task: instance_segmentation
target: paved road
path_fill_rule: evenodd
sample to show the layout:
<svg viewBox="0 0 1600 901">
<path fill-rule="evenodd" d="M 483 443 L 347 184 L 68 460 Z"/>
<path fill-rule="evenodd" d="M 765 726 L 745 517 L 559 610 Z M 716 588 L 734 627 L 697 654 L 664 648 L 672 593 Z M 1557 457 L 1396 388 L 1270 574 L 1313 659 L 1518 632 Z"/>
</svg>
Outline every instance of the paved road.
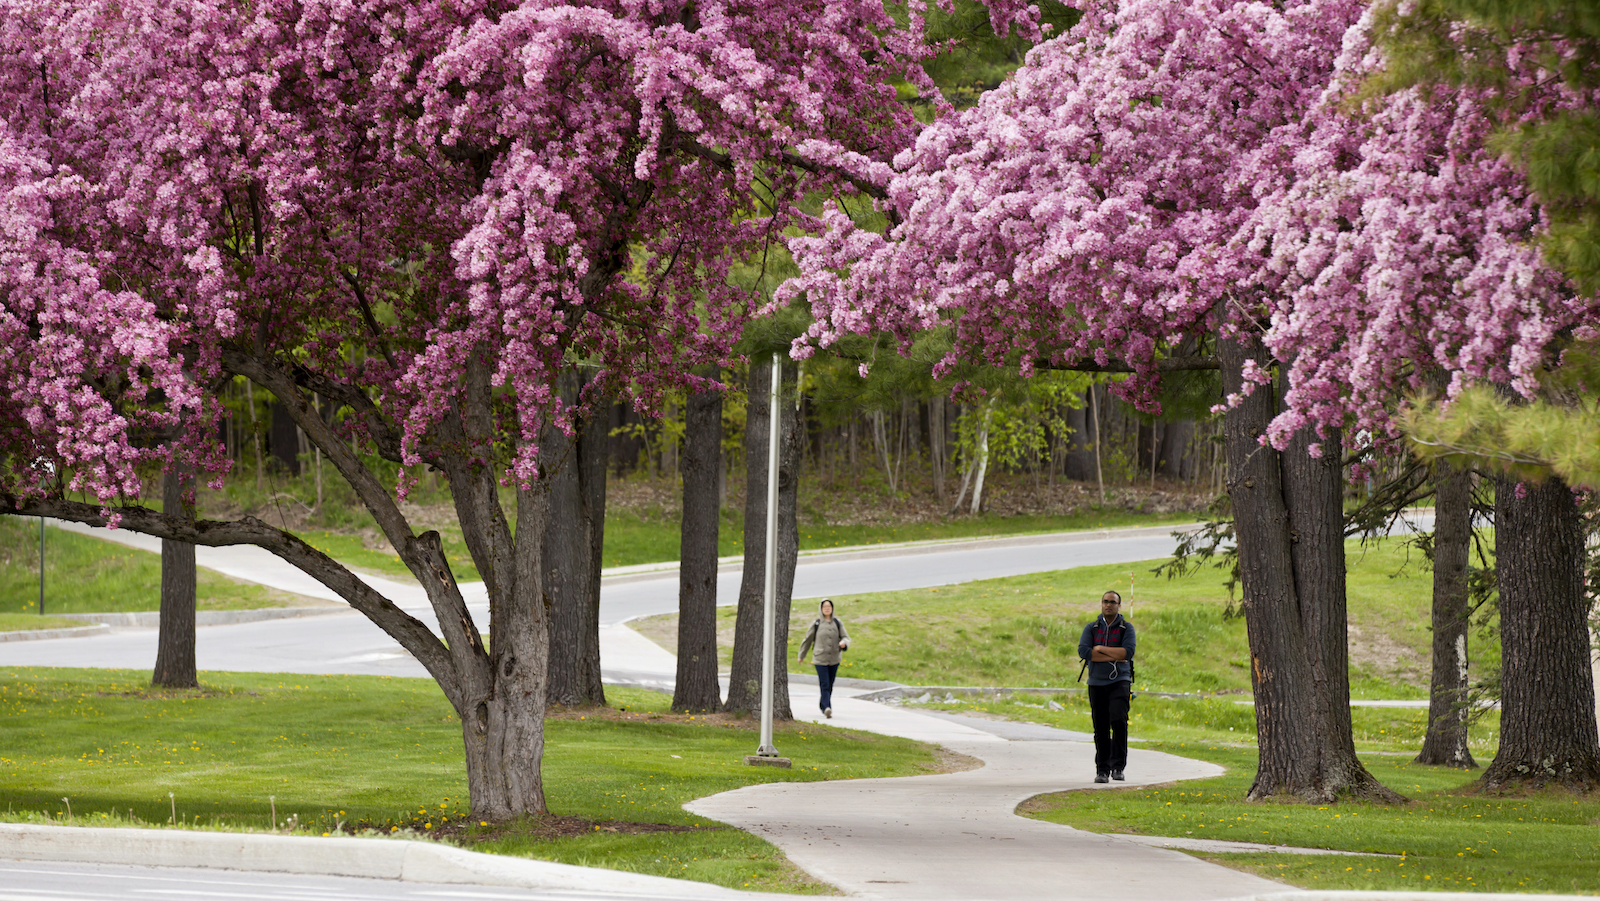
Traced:
<svg viewBox="0 0 1600 901">
<path fill-rule="evenodd" d="M 1172 553 L 1172 527 L 899 545 L 804 555 L 797 566 L 795 597 L 804 598 L 941 585 L 1085 565 L 1148 560 Z M 318 674 L 425 675 L 421 665 L 362 615 L 346 611 L 311 617 L 201 628 L 196 642 L 200 669 Z M 653 667 L 639 668 L 630 655 L 640 647 L 615 626 L 637 617 L 677 611 L 677 569 L 627 570 L 610 572 L 602 581 L 602 664 L 608 673 L 635 673 L 645 682 Z M 82 638 L 0 643 L 0 665 L 148 668 L 155 658 L 156 637 L 153 629 L 128 629 Z M 198 564 L 231 576 L 326 600 L 337 600 L 332 593 L 266 551 L 253 547 L 197 548 Z M 420 587 L 393 579 L 366 577 L 367 581 L 412 614 L 431 624 L 436 621 Z M 154 551 L 160 540 L 128 532 L 61 524 L 67 528 Z M 740 573 L 738 563 L 726 563 L 719 578 L 719 604 L 736 603 Z M 480 628 L 487 628 L 487 604 L 482 582 L 462 586 Z"/>
</svg>

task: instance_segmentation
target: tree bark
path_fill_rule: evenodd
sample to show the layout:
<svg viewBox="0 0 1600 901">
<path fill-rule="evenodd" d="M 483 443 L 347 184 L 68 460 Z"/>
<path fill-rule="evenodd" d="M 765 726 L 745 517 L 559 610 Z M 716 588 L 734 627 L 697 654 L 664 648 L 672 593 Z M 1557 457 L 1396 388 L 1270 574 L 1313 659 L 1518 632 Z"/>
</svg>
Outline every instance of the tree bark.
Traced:
<svg viewBox="0 0 1600 901">
<path fill-rule="evenodd" d="M 158 651 L 152 678 L 153 687 L 198 689 L 196 657 L 196 553 L 194 544 L 172 539 L 162 539 L 161 594 L 158 627 Z M 163 477 L 163 506 L 168 513 L 192 522 L 196 518 L 193 505 L 185 503 L 182 477 L 193 468 L 175 463 Z"/>
<path fill-rule="evenodd" d="M 714 390 L 688 396 L 682 469 L 683 489 L 679 575 L 679 613 L 676 678 L 672 709 L 679 712 L 695 712 L 721 709 L 721 697 L 718 674 L 716 606 L 719 526 L 718 477 L 721 469 L 722 393 Z M 699 375 L 715 379 L 719 371 L 712 366 Z"/>
<path fill-rule="evenodd" d="M 1136 478 L 1153 480 L 1160 458 L 1160 431 L 1157 423 L 1139 421 L 1136 427 L 1136 453 L 1137 463 Z"/>
<path fill-rule="evenodd" d="M 581 422 L 578 440 L 579 478 L 590 542 L 588 597 L 590 609 L 587 621 L 593 625 L 583 636 L 585 658 L 593 661 L 589 694 L 594 704 L 606 705 L 602 677 L 599 637 L 600 602 L 606 512 L 609 445 L 609 431 L 604 414 L 604 405 L 596 401 L 594 408 Z"/>
<path fill-rule="evenodd" d="M 274 399 L 270 405 L 271 416 L 268 446 L 271 456 L 278 460 L 290 475 L 298 476 L 300 472 L 298 427 L 295 420 L 282 399 Z"/>
<path fill-rule="evenodd" d="M 484 667 L 479 655 L 453 654 L 461 675 L 454 680 L 460 700 L 452 699 L 462 722 L 472 815 L 492 822 L 547 813 L 542 781 L 542 763 L 550 640 L 549 618 L 540 599 L 544 539 L 549 509 L 548 486 L 535 482 L 529 489 L 517 492 L 517 528 L 507 588 L 491 596 L 492 651 Z M 437 533 L 428 533 L 437 544 Z"/>
<path fill-rule="evenodd" d="M 1170 479 L 1187 482 L 1193 480 L 1195 473 L 1195 454 L 1192 446 L 1195 429 L 1194 420 L 1183 419 L 1164 422 L 1161 446 L 1161 456 L 1157 471 Z"/>
<path fill-rule="evenodd" d="M 1322 647 L 1325 642 L 1346 640 L 1344 631 L 1332 636 L 1319 633 L 1334 625 L 1326 594 L 1307 611 L 1302 605 L 1296 582 L 1330 578 L 1331 552 L 1310 547 L 1326 543 L 1326 512 L 1319 504 L 1319 483 L 1327 477 L 1298 452 L 1286 487 L 1279 453 L 1260 441 L 1276 410 L 1272 386 L 1254 385 L 1253 392 L 1224 415 L 1224 435 L 1228 469 L 1228 484 L 1238 546 L 1243 608 L 1246 617 L 1258 738 L 1258 773 L 1246 797 L 1249 801 L 1284 795 L 1324 804 L 1352 792 L 1397 798 L 1369 777 L 1354 758 L 1346 710 L 1344 734 L 1337 734 L 1329 720 L 1332 700 L 1319 691 L 1318 679 L 1338 679 L 1337 664 Z M 1232 395 L 1244 391 L 1243 364 L 1247 359 L 1266 360 L 1265 349 L 1250 335 L 1217 342 L 1225 393 Z M 1307 529 L 1298 570 L 1286 489 L 1297 497 L 1295 524 Z M 1342 551 L 1342 530 L 1336 527 L 1332 534 Z M 1341 591 L 1336 604 L 1341 621 L 1343 600 Z M 1307 635 L 1308 624 L 1320 634 Z"/>
<path fill-rule="evenodd" d="M 1496 562 L 1499 587 L 1502 655 L 1500 740 L 1496 756 L 1480 780 L 1487 790 L 1517 787 L 1537 788 L 1554 782 L 1584 792 L 1600 786 L 1600 736 L 1597 730 L 1584 579 L 1584 537 L 1581 518 L 1569 486 L 1554 476 L 1536 485 L 1503 476 L 1496 479 Z"/>
<path fill-rule="evenodd" d="M 1468 663 L 1469 599 L 1467 581 L 1471 535 L 1471 473 L 1439 460 L 1433 464 L 1435 491 L 1435 521 L 1432 545 L 1433 587 L 1431 621 L 1433 632 L 1428 729 L 1416 763 L 1464 768 L 1477 768 L 1467 742 L 1469 672 Z"/>
<path fill-rule="evenodd" d="M 1290 530 L 1295 589 L 1315 692 L 1323 713 L 1319 763 L 1321 786 L 1331 795 L 1345 794 L 1378 800 L 1399 801 L 1404 799 L 1377 781 L 1360 762 L 1354 746 L 1350 708 L 1346 562 L 1342 504 L 1344 483 L 1342 433 L 1335 429 L 1320 437 L 1309 427 L 1296 434 L 1280 458 Z M 1320 456 L 1311 456 L 1311 445 L 1320 443 Z"/>
<path fill-rule="evenodd" d="M 747 475 L 743 566 L 728 695 L 723 710 L 746 713 L 760 710 L 766 530 L 766 483 L 768 460 L 770 361 L 751 361 L 747 399 L 745 458 Z M 783 415 L 780 450 L 777 568 L 775 610 L 773 716 L 779 719 L 792 719 L 787 676 L 787 648 L 789 613 L 798 548 L 797 505 L 799 442 L 789 403 L 780 403 L 779 415 Z M 793 397 L 799 366 L 786 362 L 782 369 L 781 398 Z"/>
<path fill-rule="evenodd" d="M 585 484 L 580 423 L 575 424 L 578 434 L 571 437 L 555 426 L 546 426 L 541 437 L 542 478 L 548 481 L 548 524 L 543 541 L 545 603 L 549 610 L 549 660 L 547 704 L 577 707 L 605 703 L 600 669 L 592 518 L 586 502 L 589 485 Z M 557 386 L 565 404 L 576 404 L 582 383 L 579 373 L 571 368 L 560 375 Z"/>
<path fill-rule="evenodd" d="M 1093 428 L 1093 423 L 1088 414 L 1089 402 L 1086 396 L 1080 406 L 1069 406 L 1065 412 L 1065 419 L 1070 432 L 1064 464 L 1064 475 L 1073 481 L 1092 482 L 1096 480 Z"/>
</svg>

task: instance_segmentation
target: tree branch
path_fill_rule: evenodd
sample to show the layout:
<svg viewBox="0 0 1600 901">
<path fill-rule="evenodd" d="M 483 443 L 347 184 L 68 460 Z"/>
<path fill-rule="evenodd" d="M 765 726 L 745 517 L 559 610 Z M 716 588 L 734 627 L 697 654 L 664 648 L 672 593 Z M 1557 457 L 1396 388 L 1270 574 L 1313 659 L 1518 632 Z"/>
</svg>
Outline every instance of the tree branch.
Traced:
<svg viewBox="0 0 1600 901">
<path fill-rule="evenodd" d="M 835 176 L 850 184 L 862 193 L 879 200 L 888 200 L 888 194 L 885 188 L 838 167 L 827 166 L 806 159 L 787 150 L 777 155 L 777 162 L 820 176 Z M 705 160 L 729 172 L 734 171 L 735 167 L 731 156 L 704 146 L 680 134 L 677 143 L 678 149 L 688 154 Z M 896 210 L 888 209 L 885 213 L 892 225 L 898 225 L 901 220 Z"/>
<path fill-rule="evenodd" d="M 121 527 L 137 533 L 208 547 L 250 545 L 263 548 L 317 580 L 371 620 L 410 652 L 447 690 L 456 683 L 456 671 L 446 648 L 425 624 L 405 612 L 335 560 L 290 533 L 248 516 L 236 521 L 197 520 L 168 516 L 143 506 L 117 508 Z M 18 515 L 41 516 L 96 526 L 107 526 L 107 517 L 101 507 L 62 499 L 26 498 L 0 492 L 0 509 Z"/>
<path fill-rule="evenodd" d="M 1035 361 L 1034 368 L 1043 370 L 1118 373 L 1132 373 L 1139 370 L 1122 361 L 1113 361 L 1102 365 L 1092 359 L 1080 359 L 1064 363 L 1056 363 L 1046 360 Z M 1175 357 L 1155 360 L 1155 369 L 1159 372 L 1199 371 L 1216 370 L 1220 368 L 1217 360 L 1212 357 Z"/>
</svg>

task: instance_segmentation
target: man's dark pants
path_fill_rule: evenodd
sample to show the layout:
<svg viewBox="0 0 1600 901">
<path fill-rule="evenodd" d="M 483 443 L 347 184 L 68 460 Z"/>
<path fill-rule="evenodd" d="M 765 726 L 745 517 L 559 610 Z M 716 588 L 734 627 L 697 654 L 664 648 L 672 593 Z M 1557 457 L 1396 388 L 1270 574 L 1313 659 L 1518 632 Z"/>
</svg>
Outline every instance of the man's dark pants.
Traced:
<svg viewBox="0 0 1600 901">
<path fill-rule="evenodd" d="M 1087 689 L 1091 709 L 1096 750 L 1095 761 L 1097 775 L 1126 769 L 1127 732 L 1130 704 L 1131 682 L 1119 681 L 1110 685 L 1100 686 L 1090 685 Z"/>
</svg>

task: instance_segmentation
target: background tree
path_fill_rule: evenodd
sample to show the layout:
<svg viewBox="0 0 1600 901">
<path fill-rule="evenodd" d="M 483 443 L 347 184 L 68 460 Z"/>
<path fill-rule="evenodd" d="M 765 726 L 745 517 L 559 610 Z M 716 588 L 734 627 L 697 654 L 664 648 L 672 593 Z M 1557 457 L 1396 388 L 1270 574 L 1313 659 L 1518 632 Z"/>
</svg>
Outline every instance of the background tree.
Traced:
<svg viewBox="0 0 1600 901">
<path fill-rule="evenodd" d="M 1396 441 L 1406 417 L 1394 415 L 1403 392 L 1421 393 L 1444 378 L 1458 400 L 1474 381 L 1535 397 L 1542 365 L 1559 333 L 1594 319 L 1594 300 L 1573 291 L 1542 259 L 1536 243 L 1543 229 L 1541 206 L 1525 180 L 1489 144 L 1493 99 L 1476 87 L 1411 88 L 1351 110 L 1350 97 L 1384 60 L 1365 24 L 1352 34 L 1332 92 L 1308 120 L 1309 138 L 1295 160 L 1299 175 L 1292 185 L 1263 203 L 1250 241 L 1269 250 L 1267 265 L 1256 275 L 1286 298 L 1266 340 L 1280 359 L 1292 359 L 1288 409 L 1272 425 L 1275 444 L 1314 425 L 1355 423 L 1384 444 Z M 1507 549 L 1540 540 L 1544 555 L 1496 554 L 1501 593 L 1502 691 L 1512 683 L 1539 682 L 1540 698 L 1503 696 L 1501 746 L 1485 784 L 1501 785 L 1514 773 L 1535 781 L 1556 777 L 1576 785 L 1593 784 L 1600 770 L 1588 649 L 1553 642 L 1538 664 L 1528 652 L 1533 634 L 1548 636 L 1584 619 L 1580 588 L 1584 564 L 1578 514 L 1562 515 L 1543 493 L 1567 491 L 1558 485 L 1507 495 L 1515 480 L 1496 489 L 1496 544 Z M 1460 497 L 1442 493 L 1448 519 L 1434 547 L 1464 559 L 1468 527 Z M 1533 84 L 1541 78 L 1532 54 L 1506 54 L 1505 69 L 1518 83 Z M 1441 622 L 1463 643 L 1462 602 L 1440 597 L 1450 605 Z M 1464 655 L 1461 648 L 1435 648 L 1441 663 Z M 1549 556 L 1560 551 L 1574 555 L 1562 563 Z"/>
<path fill-rule="evenodd" d="M 939 120 L 920 137 L 915 152 L 899 158 L 886 188 L 890 228 L 881 234 L 860 227 L 838 206 L 826 213 L 827 235 L 790 240 L 802 272 L 778 296 L 808 295 L 818 320 L 796 355 L 833 343 L 840 333 L 882 328 L 903 338 L 935 325 L 952 327 L 952 349 L 939 374 L 960 360 L 979 360 L 1029 374 L 1040 367 L 1132 370 L 1121 394 L 1151 407 L 1161 369 L 1219 364 L 1234 394 L 1262 396 L 1227 411 L 1228 475 L 1241 556 L 1255 683 L 1262 762 L 1250 797 L 1285 793 L 1322 801 L 1347 793 L 1393 798 L 1360 766 L 1349 735 L 1342 592 L 1309 592 L 1321 573 L 1342 572 L 1342 532 L 1323 528 L 1320 539 L 1289 547 L 1290 511 L 1310 522 L 1338 516 L 1337 481 L 1315 475 L 1314 439 L 1301 445 L 1300 477 L 1281 482 L 1277 452 L 1258 447 L 1276 410 L 1258 344 L 1270 300 L 1232 278 L 1244 251 L 1231 243 L 1266 188 L 1282 182 L 1298 122 L 1321 94 L 1358 5 L 1339 2 L 1257 4 L 1132 2 L 1110 11 L 1092 10 L 1067 36 L 1036 48 L 1015 77 L 967 111 Z M 1218 362 L 1202 364 L 1169 356 L 1184 343 L 1218 347 Z M 1265 469 L 1245 475 L 1245 462 Z"/>
<path fill-rule="evenodd" d="M 571 706 L 605 705 L 599 646 L 599 613 L 601 562 L 605 516 L 607 446 L 604 425 L 592 411 L 573 424 L 573 436 L 551 423 L 541 435 L 541 472 L 549 488 L 549 517 L 556 526 L 546 530 L 541 553 L 546 573 L 545 596 L 549 613 L 549 672 L 546 695 L 549 703 Z M 559 375 L 556 386 L 564 404 L 574 409 L 580 408 L 580 395 L 587 378 L 578 368 L 570 368 Z"/>
<path fill-rule="evenodd" d="M 775 598 L 773 717 L 779 719 L 793 718 L 788 691 L 788 627 L 799 541 L 797 511 L 801 435 L 796 425 L 798 366 L 786 360 L 781 368 L 778 410 L 771 409 L 770 396 L 773 365 L 770 354 L 753 348 L 747 385 L 745 459 L 747 472 L 744 529 L 744 558 L 736 617 L 729 690 L 722 709 L 735 712 L 760 711 L 764 628 L 770 416 L 781 416 L 780 429 Z"/>
<path fill-rule="evenodd" d="M 723 395 L 719 385 L 709 385 L 688 395 L 686 406 L 685 439 L 682 460 L 683 499 L 679 564 L 679 608 L 676 677 L 673 698 L 674 711 L 708 711 L 721 709 L 721 691 L 718 679 L 716 604 L 720 518 L 718 484 L 721 468 Z M 720 374 L 715 367 L 703 367 L 697 375 L 713 381 Z"/>
<path fill-rule="evenodd" d="M 198 688 L 196 657 L 196 553 L 194 544 L 173 539 L 163 539 L 161 543 L 161 595 L 158 628 L 158 650 L 152 678 L 153 686 L 168 688 Z M 185 496 L 186 490 L 181 467 L 175 466 L 162 477 L 163 510 L 193 521 L 195 513 L 192 499 Z"/>
<path fill-rule="evenodd" d="M 579 362 L 596 367 L 591 397 L 626 395 L 651 410 L 698 365 L 727 362 L 752 298 L 726 278 L 732 260 L 751 259 L 784 228 L 814 225 L 795 203 L 865 182 L 840 167 L 881 165 L 912 142 L 916 120 L 882 85 L 900 79 L 935 93 L 917 65 L 926 52 L 918 15 L 898 22 L 880 2 L 776 0 L 726 9 L 690 3 L 535 6 L 396 0 L 232 4 L 89 2 L 71 6 L 7 0 L 0 21 L 0 336 L 12 352 L 0 359 L 0 505 L 20 513 L 117 526 L 203 545 L 258 544 L 319 579 L 398 641 L 432 674 L 460 718 L 473 816 L 497 820 L 546 810 L 540 769 L 550 630 L 544 604 L 550 482 L 539 477 L 544 428 L 572 433 L 583 412 L 559 400 L 558 374 Z M 192 464 L 216 480 L 229 468 L 217 438 L 221 406 L 193 386 L 236 375 L 269 393 L 356 495 L 428 596 L 438 633 L 292 533 L 250 517 L 192 522 L 140 506 L 139 463 Z M 489 642 L 469 613 L 436 532 L 415 530 L 399 503 L 425 466 L 445 473 L 465 542 L 490 596 Z M 1022 4 L 995 2 L 996 29 L 1032 21 Z M 383 480 L 363 450 L 403 470 L 398 486 Z M 42 481 L 36 460 L 53 463 L 58 478 Z M 339 419 L 324 417 L 315 397 L 334 403 Z M 627 280 L 636 258 L 646 279 Z M 180 428 L 180 441 L 149 440 Z"/>
</svg>

